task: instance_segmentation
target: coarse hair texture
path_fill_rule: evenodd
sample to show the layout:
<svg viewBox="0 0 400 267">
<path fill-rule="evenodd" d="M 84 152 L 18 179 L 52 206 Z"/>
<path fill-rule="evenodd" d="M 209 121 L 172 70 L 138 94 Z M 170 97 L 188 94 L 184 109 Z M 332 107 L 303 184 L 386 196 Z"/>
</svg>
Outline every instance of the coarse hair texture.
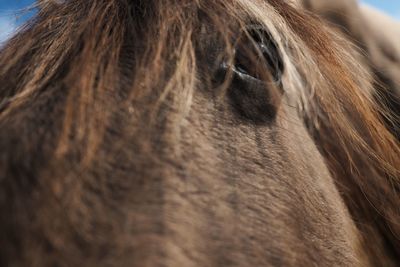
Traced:
<svg viewBox="0 0 400 267">
<path fill-rule="evenodd" d="M 282 81 L 288 103 L 293 103 L 302 117 L 322 154 L 363 238 L 363 248 L 377 266 L 387 254 L 400 261 L 400 173 L 400 148 L 398 142 L 385 126 L 381 114 L 388 113 L 373 101 L 370 76 L 355 59 L 356 50 L 341 35 L 325 26 L 318 18 L 299 9 L 292 3 L 281 0 L 217 0 L 213 1 L 197 0 L 97 0 L 85 1 L 79 0 L 51 1 L 40 1 L 38 14 L 18 32 L 0 51 L 0 130 L 9 123 L 15 114 L 29 113 L 32 105 L 57 90 L 65 92 L 66 98 L 62 101 L 63 121 L 57 129 L 56 142 L 50 151 L 55 161 L 61 158 L 75 156 L 83 167 L 90 165 L 112 119 L 112 114 L 122 108 L 129 108 L 138 98 L 151 98 L 154 88 L 164 88 L 150 102 L 155 110 L 172 97 L 180 116 L 184 116 L 190 107 L 192 95 L 204 77 L 211 79 L 212 71 L 202 67 L 197 56 L 202 47 L 201 32 L 211 25 L 215 35 L 224 42 L 221 57 L 233 57 L 234 36 L 245 30 L 247 24 L 256 22 L 266 28 L 277 41 L 285 63 L 286 71 Z M 16 182 L 3 178 L 11 173 L 12 150 L 1 142 L 2 155 L 0 187 L 11 187 L 3 184 Z M 0 207 L 4 207 L 17 196 L 1 200 Z"/>
</svg>

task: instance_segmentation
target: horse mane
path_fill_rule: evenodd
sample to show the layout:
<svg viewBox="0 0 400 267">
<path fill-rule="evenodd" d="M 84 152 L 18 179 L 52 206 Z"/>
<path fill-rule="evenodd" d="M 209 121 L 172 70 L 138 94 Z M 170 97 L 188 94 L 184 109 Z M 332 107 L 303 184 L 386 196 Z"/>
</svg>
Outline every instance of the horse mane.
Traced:
<svg viewBox="0 0 400 267">
<path fill-rule="evenodd" d="M 197 37 L 207 23 L 214 25 L 216 33 L 226 42 L 225 53 L 229 55 L 234 34 L 250 21 L 256 21 L 269 29 L 279 42 L 288 68 L 283 81 L 287 97 L 296 102 L 297 108 L 325 159 L 347 206 L 361 234 L 361 245 L 371 261 L 380 265 L 388 253 L 394 260 L 400 260 L 400 170 L 400 145 L 387 128 L 381 115 L 388 113 L 376 104 L 371 94 L 373 89 L 370 77 L 356 59 L 357 51 L 341 35 L 330 29 L 315 16 L 307 13 L 282 0 L 191 1 L 181 0 L 140 1 L 116 0 L 94 0 L 90 1 L 72 0 L 59 2 L 49 0 L 41 1 L 38 15 L 27 24 L 0 50 L 0 129 L 0 140 L 16 133 L 24 118 L 36 107 L 35 103 L 48 101 L 50 95 L 58 95 L 63 121 L 52 124 L 52 136 L 56 141 L 42 150 L 54 161 L 77 155 L 79 164 L 88 165 L 94 157 L 115 111 L 129 107 L 135 99 L 148 97 L 154 88 L 164 88 L 152 103 L 159 104 L 171 95 L 178 99 L 182 114 L 190 107 L 190 98 L 197 85 L 199 68 L 196 55 L 202 42 Z M 0 143 L 0 148 L 3 152 L 1 167 L 5 170 L 4 176 L 11 175 L 13 170 L 7 166 L 16 160 L 12 154 L 36 153 L 26 140 L 17 144 Z M 16 182 L 1 178 L 0 184 L 4 184 Z M 1 210 L 7 205 L 6 200 L 0 199 Z M 204 75 L 212 75 L 211 71 L 204 70 Z M 70 151 L 80 151 L 76 155 Z"/>
<path fill-rule="evenodd" d="M 330 28 L 325 32 L 316 27 L 318 19 L 314 18 L 315 23 L 299 24 L 302 18 L 297 17 L 292 23 L 292 28 L 308 45 L 321 71 L 324 81 L 320 83 L 327 88 L 316 88 L 315 97 L 320 115 L 305 114 L 306 120 L 318 119 L 311 124 L 311 129 L 336 181 L 338 187 L 364 239 L 364 246 L 371 262 L 378 266 L 385 262 L 385 250 L 390 251 L 395 263 L 400 258 L 399 189 L 399 151 L 399 144 L 395 137 L 385 128 L 384 118 L 391 120 L 389 112 L 372 98 L 374 88 L 371 88 L 372 79 L 365 71 L 364 67 L 357 63 L 357 50 Z M 306 77 L 311 71 L 303 73 Z M 290 16 L 287 21 L 291 21 Z M 349 55 L 346 51 L 351 51 Z"/>
</svg>

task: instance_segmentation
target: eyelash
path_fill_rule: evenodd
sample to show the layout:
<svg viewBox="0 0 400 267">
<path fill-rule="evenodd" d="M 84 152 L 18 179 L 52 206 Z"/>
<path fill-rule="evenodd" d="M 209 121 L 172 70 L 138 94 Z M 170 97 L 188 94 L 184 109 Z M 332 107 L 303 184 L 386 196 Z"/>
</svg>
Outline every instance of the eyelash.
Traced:
<svg viewBox="0 0 400 267">
<path fill-rule="evenodd" d="M 259 26 L 250 26 L 247 31 L 239 40 L 236 49 L 234 67 L 237 72 L 249 76 L 258 80 L 270 80 L 277 84 L 281 84 L 281 78 L 284 71 L 284 67 L 281 54 L 277 44 L 269 32 L 268 32 Z"/>
</svg>

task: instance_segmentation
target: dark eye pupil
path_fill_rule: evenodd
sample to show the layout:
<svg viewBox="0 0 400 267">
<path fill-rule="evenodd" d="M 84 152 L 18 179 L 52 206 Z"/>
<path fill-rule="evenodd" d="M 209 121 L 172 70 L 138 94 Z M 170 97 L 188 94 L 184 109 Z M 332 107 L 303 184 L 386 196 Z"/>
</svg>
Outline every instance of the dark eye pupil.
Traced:
<svg viewBox="0 0 400 267">
<path fill-rule="evenodd" d="M 284 67 L 281 55 L 277 44 L 269 32 L 266 31 L 260 27 L 255 26 L 248 29 L 247 33 L 242 36 L 238 44 L 235 57 L 235 69 L 239 72 L 260 80 L 271 80 L 280 85 L 282 75 L 284 70 Z"/>
</svg>

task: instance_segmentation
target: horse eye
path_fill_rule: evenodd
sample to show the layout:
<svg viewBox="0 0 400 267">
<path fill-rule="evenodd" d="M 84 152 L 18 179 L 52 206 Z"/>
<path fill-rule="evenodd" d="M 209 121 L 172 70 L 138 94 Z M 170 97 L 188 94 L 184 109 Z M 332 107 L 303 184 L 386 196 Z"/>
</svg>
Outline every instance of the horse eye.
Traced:
<svg viewBox="0 0 400 267">
<path fill-rule="evenodd" d="M 284 67 L 280 51 L 277 44 L 269 32 L 264 29 L 260 26 L 253 26 L 248 28 L 246 32 L 239 40 L 236 48 L 234 66 L 234 70 L 239 73 L 245 75 L 250 76 L 258 80 L 271 80 L 280 86 L 282 75 L 284 71 Z"/>
</svg>

